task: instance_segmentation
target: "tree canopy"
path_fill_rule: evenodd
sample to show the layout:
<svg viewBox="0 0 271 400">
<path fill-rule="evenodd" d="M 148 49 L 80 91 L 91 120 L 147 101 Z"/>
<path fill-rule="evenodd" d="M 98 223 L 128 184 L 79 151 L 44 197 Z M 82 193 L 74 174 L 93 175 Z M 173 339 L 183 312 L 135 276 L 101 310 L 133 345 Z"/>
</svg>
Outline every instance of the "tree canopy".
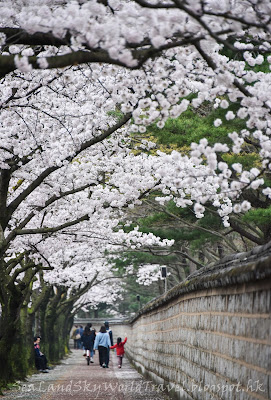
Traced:
<svg viewBox="0 0 271 400">
<path fill-rule="evenodd" d="M 4 367 L 0 374 L 4 383 L 14 377 L 14 368 L 7 358 L 10 349 L 27 326 L 37 326 L 49 335 L 55 320 L 66 334 L 72 321 L 67 317 L 74 315 L 81 306 L 95 306 L 101 302 L 114 303 L 123 290 L 119 278 L 128 273 L 131 263 L 148 279 L 156 279 L 159 265 L 166 263 L 173 266 L 172 283 L 208 262 L 215 260 L 225 253 L 268 242 L 271 236 L 270 217 L 271 196 L 270 179 L 271 160 L 270 75 L 271 53 L 270 20 L 271 6 L 269 0 L 172 0 L 166 1 L 81 0 L 75 1 L 53 0 L 8 0 L 0 4 L 0 293 L 1 310 L 0 351 Z M 119 259 L 121 253 L 127 258 L 127 271 L 123 271 L 112 264 L 112 258 Z M 192 251 L 207 243 L 211 245 L 195 255 Z M 55 349 L 51 354 L 51 359 L 57 358 Z M 125 253 L 133 254 L 130 262 Z"/>
</svg>

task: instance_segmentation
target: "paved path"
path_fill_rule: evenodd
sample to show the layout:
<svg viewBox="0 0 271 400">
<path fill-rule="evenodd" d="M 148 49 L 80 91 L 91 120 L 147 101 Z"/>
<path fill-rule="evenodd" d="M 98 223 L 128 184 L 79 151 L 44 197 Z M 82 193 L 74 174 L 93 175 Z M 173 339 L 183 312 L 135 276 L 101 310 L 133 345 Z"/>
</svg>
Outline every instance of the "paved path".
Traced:
<svg viewBox="0 0 271 400">
<path fill-rule="evenodd" d="M 3 400 L 13 399 L 32 400 L 68 400 L 66 399 L 82 400 L 165 400 L 169 398 L 156 389 L 152 382 L 145 380 L 129 363 L 124 357 L 122 369 L 118 369 L 116 357 L 115 353 L 111 352 L 110 369 L 99 368 L 98 357 L 97 350 L 94 359 L 94 363 L 88 366 L 85 359 L 82 355 L 82 350 L 73 350 L 70 356 L 48 373 L 37 373 L 28 378 L 26 382 L 22 382 L 19 389 L 14 389 L 4 392 Z"/>
</svg>

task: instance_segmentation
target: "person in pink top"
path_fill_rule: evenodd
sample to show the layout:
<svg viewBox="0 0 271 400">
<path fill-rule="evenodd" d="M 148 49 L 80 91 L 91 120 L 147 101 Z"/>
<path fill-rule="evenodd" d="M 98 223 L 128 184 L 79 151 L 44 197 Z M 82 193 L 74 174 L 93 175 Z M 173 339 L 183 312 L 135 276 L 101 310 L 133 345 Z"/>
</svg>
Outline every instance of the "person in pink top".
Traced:
<svg viewBox="0 0 271 400">
<path fill-rule="evenodd" d="M 122 366 L 122 359 L 124 355 L 125 351 L 124 350 L 124 346 L 127 341 L 127 337 L 126 336 L 123 342 L 119 336 L 117 339 L 117 343 L 115 345 L 111 346 L 110 345 L 110 349 L 112 349 L 116 348 L 118 363 L 118 368 L 121 368 Z"/>
</svg>

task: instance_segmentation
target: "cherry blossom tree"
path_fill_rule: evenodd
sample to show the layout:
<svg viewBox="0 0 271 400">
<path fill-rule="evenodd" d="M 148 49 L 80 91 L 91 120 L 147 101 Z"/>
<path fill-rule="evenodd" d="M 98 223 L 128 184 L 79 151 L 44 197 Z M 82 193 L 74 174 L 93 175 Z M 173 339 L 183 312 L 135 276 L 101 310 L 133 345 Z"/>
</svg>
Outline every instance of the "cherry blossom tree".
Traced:
<svg viewBox="0 0 271 400">
<path fill-rule="evenodd" d="M 206 208 L 210 203 L 222 219 L 226 228 L 235 222 L 231 215 L 249 211 L 256 197 L 243 195 L 255 191 L 259 194 L 257 198 L 266 209 L 270 206 L 271 190 L 268 184 L 271 151 L 270 130 L 270 98 L 266 88 L 270 86 L 270 4 L 269 0 L 149 1 L 62 1 L 52 0 L 29 2 L 10 0 L 0 4 L 1 75 L 0 152 L 0 297 L 2 305 L 0 351 L 5 367 L 1 374 L 5 382 L 13 377 L 7 356 L 19 328 L 18 322 L 23 303 L 31 300 L 33 282 L 40 277 L 58 290 L 50 306 L 57 304 L 70 310 L 90 301 L 92 287 L 98 286 L 100 275 L 111 278 L 105 259 L 91 270 L 89 262 L 80 257 L 79 235 L 87 241 L 107 241 L 107 246 L 101 246 L 99 257 L 112 250 L 109 245 L 131 247 L 171 245 L 150 234 L 145 236 L 136 230 L 128 235 L 118 228 L 122 208 L 134 207 L 153 191 L 160 192 L 156 199 L 162 205 L 171 200 L 179 207 L 192 207 L 197 218 L 202 219 Z M 224 109 L 227 122 L 239 118 L 245 121 L 245 130 L 229 132 L 229 143 L 210 144 L 206 138 L 192 144 L 190 155 L 179 153 L 134 154 L 133 132 L 144 135 L 147 125 L 156 124 L 161 129 L 169 117 L 176 118 L 190 107 L 196 108 L 205 102 Z M 251 146 L 258 154 L 257 166 L 247 167 L 239 163 L 228 164 L 223 158 L 226 153 L 240 154 L 245 146 Z M 92 260 L 96 258 L 97 247 L 89 254 L 84 243 L 82 247 Z M 146 141 L 139 145 L 148 151 L 154 144 Z M 218 117 L 213 124 L 219 126 L 224 122 Z M 73 291 L 79 288 L 81 297 L 76 298 Z M 36 292 L 37 305 L 42 300 Z M 64 303 L 59 303 L 63 293 Z M 270 238 L 268 231 L 265 240 Z"/>
<path fill-rule="evenodd" d="M 31 316 L 43 302 L 49 310 L 43 315 L 49 332 L 53 332 L 52 327 L 57 317 L 63 311 L 63 307 L 71 313 L 74 301 L 82 301 L 82 297 L 95 284 L 96 270 L 83 271 L 91 264 L 76 261 L 78 231 L 82 230 L 82 237 L 86 236 L 89 246 L 92 235 L 97 235 L 96 246 L 101 247 L 101 241 L 105 237 L 107 242 L 107 248 L 100 251 L 100 258 L 105 250 L 109 252 L 108 245 L 113 239 L 119 215 L 114 216 L 115 210 L 134 202 L 151 189 L 154 182 L 150 179 L 148 184 L 142 182 L 137 188 L 128 190 L 117 189 L 108 181 L 110 175 L 119 174 L 120 165 L 129 161 L 129 149 L 122 148 L 129 139 L 126 133 L 120 130 L 117 135 L 111 135 L 131 118 L 131 112 L 118 119 L 108 114 L 115 104 L 110 93 L 101 78 L 97 84 L 85 86 L 89 79 L 87 71 L 73 70 L 73 81 L 77 74 L 85 82 L 78 83 L 77 94 L 72 97 L 66 85 L 70 85 L 71 93 L 75 91 L 73 84 L 69 82 L 70 70 L 53 76 L 46 72 L 45 80 L 41 82 L 39 77 L 35 82 L 35 74 L 20 74 L 12 79 L 5 78 L 7 86 L 11 82 L 16 88 L 16 96 L 6 98 L 3 103 L 1 118 L 3 133 L 2 139 L 1 222 L 2 237 L 1 244 L 1 296 L 3 329 L 2 336 L 3 350 L 7 358 L 7 340 L 11 347 L 20 327 L 18 319 L 24 304 L 31 300 L 33 283 L 41 271 L 53 271 L 42 278 L 58 290 L 52 297 L 44 284 L 39 293 L 34 293 L 35 305 L 29 309 Z M 118 230 L 116 240 L 117 245 L 140 246 L 148 240 L 150 245 L 161 242 L 152 235 L 143 235 L 137 231 L 128 235 Z M 72 261 L 68 269 L 65 260 L 61 264 L 60 251 L 63 246 L 71 248 Z M 67 278 L 78 271 L 75 285 Z M 10 372 L 7 359 L 3 378 Z M 106 276 L 105 261 L 99 275 Z M 64 279 L 60 272 L 63 264 L 65 264 Z M 86 91 L 94 93 L 90 100 L 86 95 Z M 111 76 L 106 83 L 110 86 L 112 81 Z M 52 337 L 48 337 L 51 343 L 55 342 Z M 98 105 L 100 114 L 96 117 Z M 52 359 L 54 359 L 54 349 L 52 349 Z M 88 258 L 95 258 L 95 253 Z M 66 301 L 62 304 L 63 295 Z M 101 99 L 104 94 L 103 100 L 101 108 Z"/>
<path fill-rule="evenodd" d="M 40 60 L 37 54 L 25 54 L 26 59 L 20 60 L 17 56 L 5 54 L 1 59 L 2 73 L 7 73 L 15 69 L 19 64 L 26 69 L 28 64 L 27 56 L 33 57 L 28 60 L 33 68 L 59 68 L 80 63 L 93 63 L 98 62 L 121 65 L 131 68 L 138 68 L 147 60 L 156 56 L 169 49 L 184 46 L 194 47 L 206 60 L 211 67 L 217 66 L 208 55 L 205 42 L 216 43 L 234 51 L 258 50 L 262 53 L 269 52 L 269 41 L 270 5 L 268 0 L 254 1 L 225 0 L 220 2 L 216 0 L 196 0 L 192 2 L 176 0 L 167 2 L 138 0 L 127 2 L 115 0 L 66 2 L 50 0 L 23 3 L 11 0 L 5 2 L 1 8 L 2 32 L 2 43 L 12 44 L 17 43 L 29 46 L 50 46 L 52 51 Z M 244 39 L 244 43 L 238 45 L 240 39 Z M 57 50 L 64 47 L 62 51 Z"/>
<path fill-rule="evenodd" d="M 138 128 L 143 133 L 146 125 L 157 120 L 160 128 L 168 116 L 177 116 L 187 108 L 189 101 L 184 98 L 180 103 L 180 98 L 192 92 L 200 94 L 191 102 L 195 108 L 205 101 L 219 102 L 219 97 L 226 96 L 229 100 L 223 99 L 220 107 L 227 108 L 230 102 L 238 102 L 241 106 L 236 114 L 230 111 L 224 114 L 228 121 L 237 117 L 247 119 L 247 128 L 241 133 L 231 132 L 232 150 L 236 153 L 240 152 L 242 143 L 251 143 L 259 146 L 263 160 L 261 169 L 246 171 L 234 170 L 241 175 L 230 187 L 226 181 L 233 175 L 222 162 L 218 164 L 216 153 L 228 151 L 228 147 L 218 144 L 211 148 L 206 141 L 193 145 L 192 164 L 198 166 L 207 155 L 209 170 L 211 175 L 218 165 L 221 169 L 221 178 L 224 191 L 237 193 L 253 180 L 254 189 L 263 183 L 261 176 L 269 164 L 268 120 L 270 111 L 268 99 L 261 88 L 269 84 L 269 74 L 248 70 L 247 66 L 261 65 L 268 59 L 269 49 L 269 5 L 267 1 L 253 2 L 225 1 L 221 3 L 214 1 L 204 2 L 199 0 L 190 5 L 185 2 L 151 3 L 141 1 L 124 3 L 115 1 L 111 3 L 77 2 L 55 4 L 49 1 L 42 7 L 27 5 L 23 7 L 15 2 L 12 11 L 8 5 L 2 8 L 3 24 L 7 21 L 21 27 L 11 33 L 3 27 L 3 43 L 9 44 L 13 37 L 18 46 L 10 46 L 11 55 L 4 52 L 3 59 L 12 60 L 13 64 L 25 71 L 31 71 L 31 57 L 41 60 L 33 66 L 40 64 L 46 68 L 52 51 L 54 60 L 71 56 L 79 63 L 86 63 L 86 59 L 80 59 L 80 53 L 94 58 L 98 55 L 104 55 L 105 59 L 95 59 L 90 61 L 121 65 L 134 69 L 144 66 L 136 78 L 144 82 L 134 94 L 135 83 L 125 79 L 126 86 L 131 85 L 127 93 L 118 93 L 114 100 L 121 102 L 123 112 L 131 112 L 136 123 L 142 125 Z M 225 205 L 215 198 L 214 203 L 224 210 L 219 212 L 228 225 L 228 215 L 232 208 L 231 201 Z M 203 192 L 195 203 L 195 214 L 202 217 L 204 208 L 200 199 L 206 197 Z M 244 56 L 242 61 L 224 55 L 226 51 Z M 47 46 L 38 49 L 38 54 L 31 56 L 30 43 L 34 46 Z M 236 205 L 235 210 L 246 209 L 250 206 L 246 204 Z M 157 57 L 155 63 L 147 61 L 151 57 Z M 139 92 L 143 98 L 136 104 Z M 217 120 L 213 123 L 218 126 L 222 121 Z M 42 24 L 44 17 L 48 21 L 46 25 Z M 269 194 L 268 187 L 263 194 Z M 46 40 L 39 43 L 37 38 Z M 38 32 L 38 37 L 31 37 Z M 55 37 L 54 47 L 51 43 Z M 69 61 L 66 65 L 74 64 Z"/>
</svg>

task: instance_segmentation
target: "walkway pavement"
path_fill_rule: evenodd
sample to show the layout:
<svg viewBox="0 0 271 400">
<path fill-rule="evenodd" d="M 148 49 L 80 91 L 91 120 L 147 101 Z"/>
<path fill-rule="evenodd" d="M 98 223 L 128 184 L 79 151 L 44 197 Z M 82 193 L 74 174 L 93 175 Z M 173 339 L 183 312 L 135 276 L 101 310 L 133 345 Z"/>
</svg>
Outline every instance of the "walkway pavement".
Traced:
<svg viewBox="0 0 271 400">
<path fill-rule="evenodd" d="M 124 358 L 122 368 L 118 369 L 116 357 L 115 353 L 111 352 L 110 357 L 111 357 L 110 364 L 108 369 L 100 368 L 98 361 L 98 357 L 97 350 L 94 359 L 94 363 L 88 366 L 85 359 L 82 355 L 82 350 L 73 350 L 70 356 L 48 373 L 37 373 L 29 377 L 26 382 L 21 382 L 19 388 L 10 390 L 4 392 L 3 400 L 13 399 L 30 400 L 66 400 L 68 399 L 81 400 L 165 400 L 169 398 L 158 390 L 152 382 L 146 380 L 131 366 L 126 358 Z"/>
</svg>

